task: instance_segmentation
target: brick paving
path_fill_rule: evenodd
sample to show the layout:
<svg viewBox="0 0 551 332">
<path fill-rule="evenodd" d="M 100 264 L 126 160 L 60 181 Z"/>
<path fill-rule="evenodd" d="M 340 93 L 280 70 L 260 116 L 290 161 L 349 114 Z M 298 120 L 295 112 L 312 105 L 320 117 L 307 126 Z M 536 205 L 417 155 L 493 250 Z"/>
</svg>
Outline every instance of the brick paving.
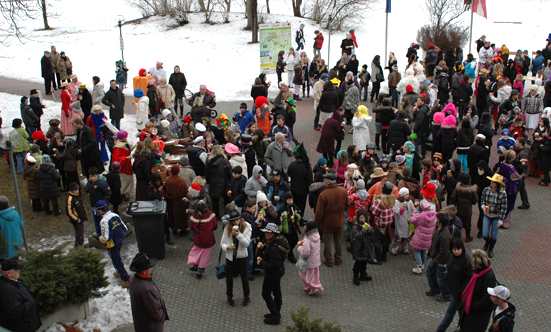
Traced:
<svg viewBox="0 0 551 332">
<path fill-rule="evenodd" d="M 287 272 L 282 280 L 283 302 L 281 326 L 267 326 L 262 323 L 262 315 L 268 312 L 261 296 L 262 275 L 251 282 L 251 304 L 246 307 L 241 306 L 241 287 L 238 281 L 234 282 L 235 308 L 226 304 L 225 281 L 216 279 L 214 265 L 217 265 L 219 246 L 214 247 L 211 254 L 211 262 L 202 280 L 197 280 L 186 264 L 188 254 L 191 248 L 189 237 L 177 237 L 175 246 L 167 246 L 166 258 L 158 263 L 154 270 L 154 278 L 166 302 L 170 319 L 165 326 L 166 331 L 196 330 L 201 331 L 283 331 L 285 325 L 292 323 L 288 310 L 303 306 L 311 308 L 310 317 L 321 317 L 329 321 L 334 321 L 345 331 L 435 331 L 448 306 L 424 295 L 428 287 L 425 275 L 414 275 L 411 271 L 414 265 L 412 255 L 389 256 L 389 261 L 381 266 L 368 266 L 368 272 L 374 277 L 372 282 L 364 282 L 358 287 L 352 284 L 352 269 L 353 261 L 350 254 L 344 254 L 342 265 L 329 268 L 322 265 L 320 269 L 320 278 L 325 289 L 323 293 L 311 297 L 303 292 L 301 280 L 295 267 L 286 261 Z M 517 311 L 515 331 L 544 331 L 548 325 L 548 308 L 546 304 L 551 302 L 551 261 L 549 239 L 551 235 L 551 226 L 548 188 L 537 186 L 538 179 L 528 178 L 526 182 L 531 203 L 531 210 L 514 210 L 512 226 L 508 231 L 500 229 L 492 265 L 499 282 L 510 288 Z M 297 123 L 294 131 L 300 142 L 304 141 L 313 164 L 320 156 L 315 151 L 320 133 L 313 130 L 313 99 L 297 102 Z M 41 85 L 28 82 L 0 79 L 0 90 L 20 94 L 28 93 L 31 88 Z M 217 109 L 231 115 L 238 106 L 238 102 L 220 103 Z M 467 251 L 483 247 L 483 240 L 475 238 L 467 247 Z M 133 331 L 132 324 L 115 329 L 120 332 Z M 351 135 L 347 135 L 342 145 L 345 149 L 351 142 Z M 312 212 L 308 210 L 305 218 L 312 218 Z M 374 137 L 374 122 L 369 130 Z M 215 236 L 219 239 L 222 231 L 218 229 Z M 472 219 L 476 224 L 477 216 L 476 212 Z M 126 241 L 135 241 L 133 235 Z M 495 154 L 491 164 L 495 163 Z"/>
</svg>

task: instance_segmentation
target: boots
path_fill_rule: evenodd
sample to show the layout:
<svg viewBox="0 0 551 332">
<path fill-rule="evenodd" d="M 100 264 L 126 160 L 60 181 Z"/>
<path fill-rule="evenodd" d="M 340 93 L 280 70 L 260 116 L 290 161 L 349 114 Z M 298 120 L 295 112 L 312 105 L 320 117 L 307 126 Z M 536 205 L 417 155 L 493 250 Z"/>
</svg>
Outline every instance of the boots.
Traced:
<svg viewBox="0 0 551 332">
<path fill-rule="evenodd" d="M 360 286 L 360 281 L 359 276 L 360 278 L 360 273 L 359 271 L 353 270 L 353 281 L 354 285 L 359 286 Z"/>
<path fill-rule="evenodd" d="M 489 242 L 488 257 L 491 258 L 495 257 L 494 256 L 493 250 L 497 240 L 491 239 L 490 237 Z"/>
<path fill-rule="evenodd" d="M 375 139 L 376 146 L 376 150 L 380 150 L 380 138 L 381 134 L 376 134 Z"/>
<path fill-rule="evenodd" d="M 372 279 L 372 277 L 367 274 L 367 272 L 363 271 L 365 272 L 361 272 L 360 275 L 359 280 L 362 281 L 371 281 Z"/>
<path fill-rule="evenodd" d="M 375 247 L 374 250 L 375 254 L 375 258 L 377 262 L 382 262 L 381 252 L 381 248 L 379 247 Z"/>
<path fill-rule="evenodd" d="M 298 261 L 297 260 L 294 256 L 294 254 L 292 250 L 288 253 L 288 260 L 293 264 L 294 264 Z"/>
<path fill-rule="evenodd" d="M 483 249 L 484 251 L 488 251 L 489 245 L 489 238 L 484 238 L 485 242 Z"/>
<path fill-rule="evenodd" d="M 170 245 L 174 245 L 174 241 L 171 239 L 170 230 L 166 232 L 165 233 L 165 239 L 166 243 Z"/>
</svg>

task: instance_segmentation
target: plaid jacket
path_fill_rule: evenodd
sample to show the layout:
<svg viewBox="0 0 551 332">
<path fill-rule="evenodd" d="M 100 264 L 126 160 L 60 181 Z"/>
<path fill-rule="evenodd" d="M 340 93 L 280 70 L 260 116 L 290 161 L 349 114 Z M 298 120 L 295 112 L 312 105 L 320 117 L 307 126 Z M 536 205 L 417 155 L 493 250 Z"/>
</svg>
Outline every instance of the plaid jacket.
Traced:
<svg viewBox="0 0 551 332">
<path fill-rule="evenodd" d="M 377 227 L 386 227 L 390 225 L 393 221 L 394 215 L 393 206 L 384 209 L 381 205 L 381 199 L 376 199 L 373 203 L 371 207 L 371 211 L 374 217 L 374 225 Z"/>
<path fill-rule="evenodd" d="M 481 202 L 482 207 L 489 206 L 489 213 L 496 214 L 500 214 L 500 220 L 504 220 L 506 215 L 507 207 L 507 195 L 503 186 L 500 190 L 495 193 L 491 187 L 486 187 L 483 191 L 482 195 Z"/>
</svg>

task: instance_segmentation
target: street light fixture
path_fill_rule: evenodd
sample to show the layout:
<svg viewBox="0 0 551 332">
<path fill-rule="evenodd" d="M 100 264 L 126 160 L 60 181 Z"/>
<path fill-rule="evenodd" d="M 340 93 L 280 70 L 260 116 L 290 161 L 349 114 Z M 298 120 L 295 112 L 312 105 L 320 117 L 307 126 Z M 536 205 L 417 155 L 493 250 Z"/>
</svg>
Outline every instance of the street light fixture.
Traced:
<svg viewBox="0 0 551 332">
<path fill-rule="evenodd" d="M 120 15 L 118 15 L 118 24 L 120 36 L 120 47 L 122 59 L 124 62 L 124 52 L 123 54 L 124 48 L 124 43 L 122 33 L 122 24 L 125 20 L 124 16 Z"/>
</svg>

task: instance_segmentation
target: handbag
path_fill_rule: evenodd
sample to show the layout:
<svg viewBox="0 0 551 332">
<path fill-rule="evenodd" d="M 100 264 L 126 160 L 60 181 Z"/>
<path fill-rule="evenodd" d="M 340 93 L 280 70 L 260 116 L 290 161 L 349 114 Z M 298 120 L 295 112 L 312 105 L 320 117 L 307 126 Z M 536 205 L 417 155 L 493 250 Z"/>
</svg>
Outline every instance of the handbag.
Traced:
<svg viewBox="0 0 551 332">
<path fill-rule="evenodd" d="M 215 266 L 216 271 L 216 275 L 217 279 L 223 279 L 227 277 L 227 273 L 226 266 L 225 264 L 220 265 L 222 251 L 222 249 L 220 249 L 219 257 L 219 261 L 218 263 L 219 265 Z"/>
<path fill-rule="evenodd" d="M 377 82 L 381 82 L 385 81 L 383 74 L 380 72 L 379 71 L 376 75 L 376 80 Z"/>
<path fill-rule="evenodd" d="M 301 256 L 303 255 L 299 255 L 299 258 L 295 264 L 299 271 L 305 274 L 308 268 L 308 260 L 303 257 Z M 310 241 L 309 244 L 310 246 Z"/>
<path fill-rule="evenodd" d="M 67 71 L 67 75 L 72 75 L 73 71 L 72 73 L 72 68 L 67 68 L 66 71 Z"/>
</svg>

